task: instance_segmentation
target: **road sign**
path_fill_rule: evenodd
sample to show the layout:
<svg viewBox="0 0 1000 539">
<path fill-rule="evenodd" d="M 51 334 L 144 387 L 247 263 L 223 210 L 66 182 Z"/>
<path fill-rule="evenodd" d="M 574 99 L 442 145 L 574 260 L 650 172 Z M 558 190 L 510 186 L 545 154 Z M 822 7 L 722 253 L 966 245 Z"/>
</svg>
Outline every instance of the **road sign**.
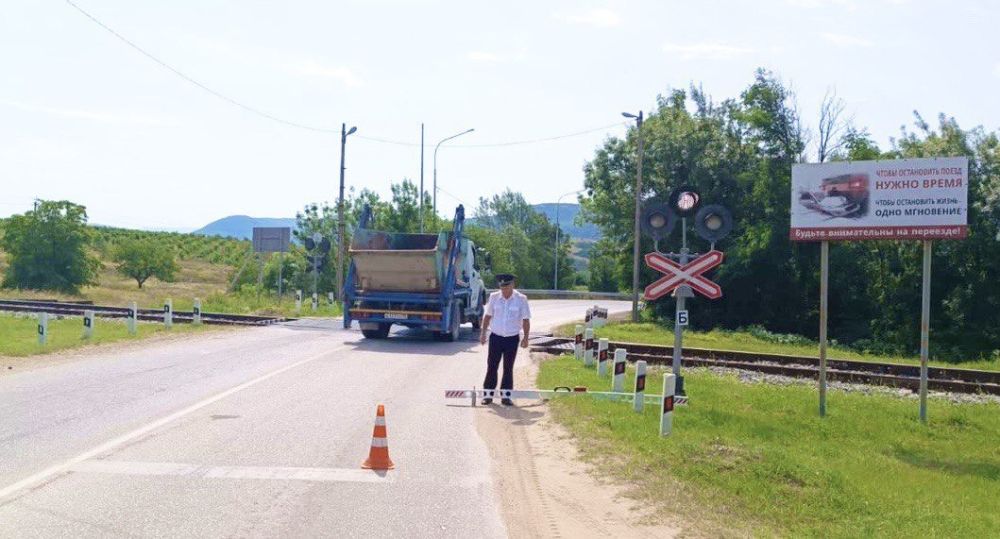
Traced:
<svg viewBox="0 0 1000 539">
<path fill-rule="evenodd" d="M 689 323 L 688 310 L 677 311 L 677 321 L 678 325 L 687 326 Z"/>
<path fill-rule="evenodd" d="M 254 252 L 260 253 L 277 252 L 287 252 L 289 248 L 291 232 L 291 227 L 253 227 L 253 242 Z"/>
<path fill-rule="evenodd" d="M 722 296 L 721 286 L 702 276 L 704 272 L 720 264 L 724 258 L 724 254 L 718 250 L 713 250 L 682 266 L 678 263 L 657 252 L 645 254 L 645 260 L 648 266 L 667 275 L 644 288 L 644 300 L 654 300 L 660 298 L 681 285 L 687 284 L 695 291 L 710 299 L 716 299 Z"/>
</svg>

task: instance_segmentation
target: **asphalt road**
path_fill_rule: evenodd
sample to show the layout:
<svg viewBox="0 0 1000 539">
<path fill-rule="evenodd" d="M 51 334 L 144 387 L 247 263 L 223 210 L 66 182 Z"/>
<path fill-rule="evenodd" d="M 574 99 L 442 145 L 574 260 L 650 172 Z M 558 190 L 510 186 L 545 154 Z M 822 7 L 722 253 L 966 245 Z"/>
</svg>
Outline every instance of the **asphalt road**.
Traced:
<svg viewBox="0 0 1000 539">
<path fill-rule="evenodd" d="M 443 389 L 481 386 L 485 353 L 472 330 L 464 327 L 464 341 L 440 344 L 413 332 L 396 333 L 386 341 L 366 341 L 357 329 L 339 330 L 339 322 L 303 320 L 292 324 L 203 335 L 126 351 L 95 353 L 47 367 L 0 377 L 0 537 L 210 536 L 285 536 L 503 537 L 507 534 L 493 492 L 488 448 L 474 426 L 474 407 L 445 405 Z M 386 406 L 389 451 L 397 469 L 379 473 L 359 469 L 369 450 L 376 404 Z M 592 301 L 533 301 L 533 332 L 580 318 Z M 627 302 L 599 302 L 613 311 L 627 310 Z"/>
</svg>

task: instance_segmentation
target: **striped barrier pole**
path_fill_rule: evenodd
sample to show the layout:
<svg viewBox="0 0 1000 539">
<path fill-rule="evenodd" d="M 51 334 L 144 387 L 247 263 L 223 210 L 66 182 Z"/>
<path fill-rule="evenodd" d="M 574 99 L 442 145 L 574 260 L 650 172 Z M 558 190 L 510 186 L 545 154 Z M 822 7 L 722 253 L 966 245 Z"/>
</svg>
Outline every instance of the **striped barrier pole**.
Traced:
<svg viewBox="0 0 1000 539">
<path fill-rule="evenodd" d="M 300 289 L 296 291 L 296 304 L 295 302 L 296 313 L 301 312 L 302 302 L 302 290 Z"/>
<path fill-rule="evenodd" d="M 173 313 L 172 306 L 172 300 L 168 298 L 165 301 L 163 309 L 163 316 L 164 326 L 168 329 L 172 328 L 172 317 Z"/>
<path fill-rule="evenodd" d="M 660 428 L 660 433 L 661 437 L 670 435 L 672 427 L 676 382 L 676 376 L 671 373 L 664 373 Z"/>
<path fill-rule="evenodd" d="M 83 337 L 86 339 L 90 339 L 93 337 L 94 325 L 94 319 L 95 315 L 94 311 L 90 310 L 84 310 L 83 320 L 84 330 Z"/>
<path fill-rule="evenodd" d="M 607 366 L 608 362 L 608 339 L 602 337 L 598 342 L 598 373 L 600 377 L 606 376 L 608 370 Z"/>
<path fill-rule="evenodd" d="M 583 358 L 583 326 L 578 324 L 575 326 L 574 341 L 574 354 L 575 358 L 579 360 Z"/>
<path fill-rule="evenodd" d="M 48 326 L 48 313 L 41 312 L 38 316 L 38 323 L 37 327 L 38 339 L 38 344 L 43 346 L 47 344 Z"/>
<path fill-rule="evenodd" d="M 135 335 L 137 331 L 137 316 L 138 312 L 137 303 L 133 301 L 130 305 L 128 311 L 127 319 L 126 320 L 128 331 L 130 335 Z"/>
<path fill-rule="evenodd" d="M 585 366 L 590 367 L 594 365 L 594 348 L 593 329 L 589 327 L 585 329 L 584 340 L 584 362 Z"/>
<path fill-rule="evenodd" d="M 626 349 L 616 349 L 614 354 L 613 371 L 613 392 L 621 392 L 623 391 L 626 368 Z"/>
<path fill-rule="evenodd" d="M 602 400 L 607 400 L 615 402 L 624 402 L 633 400 L 635 396 L 631 393 L 619 393 L 613 392 L 591 391 L 585 386 L 568 387 L 563 386 L 550 390 L 533 389 L 509 390 L 502 389 L 496 390 L 473 389 L 469 390 L 453 389 L 446 389 L 444 395 L 446 399 L 504 398 L 517 399 L 532 399 L 545 401 L 557 398 L 582 396 Z M 661 400 L 661 395 L 645 395 L 643 399 L 648 400 L 650 404 L 659 404 Z M 675 396 L 674 405 L 683 405 L 688 403 L 685 396 Z"/>
<path fill-rule="evenodd" d="M 194 300 L 192 312 L 192 323 L 196 325 L 201 324 L 202 320 L 201 318 L 202 314 L 201 300 L 199 298 L 195 298 Z"/>
<path fill-rule="evenodd" d="M 634 411 L 641 413 L 644 407 L 644 393 L 645 389 L 647 364 L 645 360 L 636 361 L 636 372 L 634 388 Z"/>
</svg>

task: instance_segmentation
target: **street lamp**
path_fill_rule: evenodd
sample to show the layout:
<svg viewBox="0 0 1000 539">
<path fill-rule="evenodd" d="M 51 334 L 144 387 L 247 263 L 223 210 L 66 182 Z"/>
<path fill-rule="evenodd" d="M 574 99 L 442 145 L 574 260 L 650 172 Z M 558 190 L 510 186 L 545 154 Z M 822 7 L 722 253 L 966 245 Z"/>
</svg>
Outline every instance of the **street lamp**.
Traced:
<svg viewBox="0 0 1000 539">
<path fill-rule="evenodd" d="M 554 265 L 553 290 L 559 290 L 558 281 L 558 256 L 560 240 L 560 228 L 559 224 L 560 218 L 560 204 L 563 197 L 583 192 L 586 189 L 581 189 L 575 191 L 566 193 L 558 197 L 556 207 L 556 231 L 554 253 Z"/>
<path fill-rule="evenodd" d="M 441 144 L 449 140 L 456 138 L 460 136 L 474 131 L 474 127 L 443 139 L 436 145 L 433 160 L 433 191 L 432 204 L 433 214 L 437 217 L 436 208 L 437 187 L 436 184 L 436 164 L 437 152 Z"/>
<path fill-rule="evenodd" d="M 627 118 L 636 119 L 638 143 L 638 160 L 635 196 L 634 233 L 633 272 L 633 295 L 632 318 L 632 322 L 638 322 L 639 271 L 640 222 L 642 185 L 643 145 L 643 135 L 642 130 L 643 116 L 643 112 L 639 111 L 638 116 L 624 111 L 622 115 Z"/>
<path fill-rule="evenodd" d="M 357 128 L 353 126 L 347 131 L 346 124 L 342 124 L 341 143 L 341 152 L 340 175 L 338 207 L 338 250 L 337 273 L 337 288 L 334 294 L 343 302 L 343 289 L 344 283 L 343 266 L 346 255 L 346 246 L 344 240 L 345 234 L 344 211 L 345 164 L 345 149 L 347 136 L 356 132 Z"/>
</svg>

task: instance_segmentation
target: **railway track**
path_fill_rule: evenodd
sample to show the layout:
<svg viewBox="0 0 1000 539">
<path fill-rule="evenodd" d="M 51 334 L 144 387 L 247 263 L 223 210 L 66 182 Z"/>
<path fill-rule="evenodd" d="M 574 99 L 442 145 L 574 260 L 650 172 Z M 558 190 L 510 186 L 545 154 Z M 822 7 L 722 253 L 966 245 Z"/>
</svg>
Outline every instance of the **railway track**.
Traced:
<svg viewBox="0 0 1000 539">
<path fill-rule="evenodd" d="M 102 306 L 79 303 L 44 301 L 16 300 L 0 300 L 0 311 L 36 313 L 44 312 L 55 315 L 74 316 L 83 316 L 85 310 L 93 310 L 96 316 L 106 318 L 126 318 L 129 310 L 125 307 Z M 218 313 L 211 313 L 202 311 L 201 320 L 203 324 L 259 326 L 272 324 L 287 320 L 282 317 L 275 317 Z M 138 320 L 153 321 L 163 321 L 163 311 L 155 309 L 139 309 L 137 315 Z M 189 311 L 174 311 L 172 321 L 179 323 L 190 323 L 193 319 L 193 313 Z"/>
<path fill-rule="evenodd" d="M 681 365 L 732 368 L 800 378 L 818 379 L 818 358 L 815 357 L 692 348 L 685 347 Z M 833 381 L 897 387 L 918 391 L 920 366 L 894 363 L 881 363 L 834 359 L 827 359 L 827 379 Z M 953 368 L 929 367 L 928 372 L 928 389 L 962 393 L 983 393 L 1000 395 L 1000 372 Z M 673 347 L 632 343 L 609 342 L 610 352 L 620 348 L 628 350 L 628 361 L 644 360 L 649 364 L 671 365 Z M 568 338 L 550 337 L 536 337 L 531 342 L 531 350 L 552 353 L 573 352 L 573 340 Z"/>
</svg>

